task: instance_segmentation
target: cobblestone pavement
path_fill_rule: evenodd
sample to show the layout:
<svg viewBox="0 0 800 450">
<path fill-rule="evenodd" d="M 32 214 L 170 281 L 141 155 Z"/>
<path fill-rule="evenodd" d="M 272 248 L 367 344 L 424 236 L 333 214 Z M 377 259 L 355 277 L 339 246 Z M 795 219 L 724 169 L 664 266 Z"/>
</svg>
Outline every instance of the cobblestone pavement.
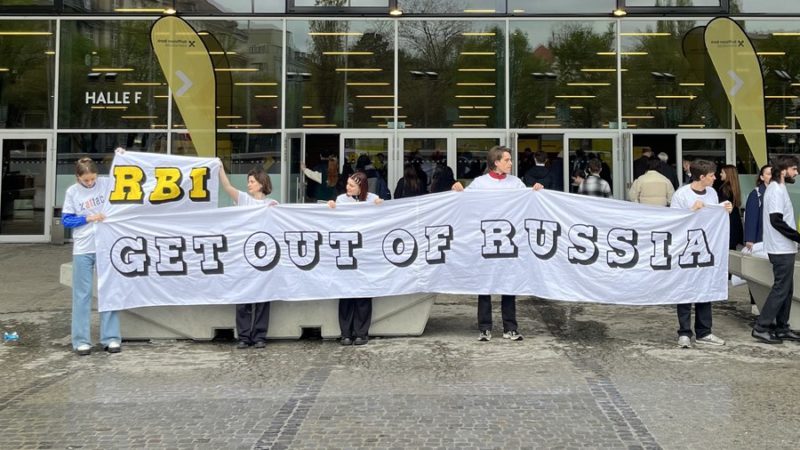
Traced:
<svg viewBox="0 0 800 450">
<path fill-rule="evenodd" d="M 476 299 L 459 296 L 438 296 L 423 337 L 374 339 L 365 347 L 342 347 L 332 340 L 272 341 L 264 350 L 235 351 L 230 343 L 178 341 L 126 342 L 122 353 L 111 356 L 97 349 L 90 357 L 78 357 L 69 351 L 70 290 L 58 284 L 58 265 L 70 259 L 69 248 L 44 245 L 0 245 L 0 329 L 18 331 L 20 343 L 0 345 L 0 449 L 33 448 L 574 448 L 795 448 L 800 440 L 799 399 L 800 344 L 762 345 L 749 338 L 750 317 L 746 287 L 732 288 L 730 302 L 714 305 L 715 332 L 729 341 L 725 347 L 677 349 L 675 339 L 676 319 L 673 307 L 623 307 L 518 298 L 518 316 L 525 341 L 504 341 L 498 334 L 488 343 L 476 342 Z"/>
</svg>

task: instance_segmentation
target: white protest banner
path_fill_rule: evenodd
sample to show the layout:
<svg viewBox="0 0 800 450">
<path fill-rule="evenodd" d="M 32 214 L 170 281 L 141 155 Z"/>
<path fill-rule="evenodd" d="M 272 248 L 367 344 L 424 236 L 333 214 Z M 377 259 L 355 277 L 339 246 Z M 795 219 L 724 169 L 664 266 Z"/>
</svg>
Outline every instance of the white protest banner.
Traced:
<svg viewBox="0 0 800 450">
<path fill-rule="evenodd" d="M 104 212 L 108 216 L 135 211 L 140 214 L 171 212 L 202 208 L 216 208 L 218 203 L 218 188 L 220 163 L 218 159 L 135 152 L 127 152 L 115 154 L 110 173 L 112 187 Z"/>
<path fill-rule="evenodd" d="M 533 295 L 547 299 L 641 305 L 718 301 L 727 298 L 728 219 L 723 207 L 710 206 L 694 212 L 561 193 L 526 190 L 448 192 L 374 204 L 342 204 L 333 210 L 322 204 L 237 207 L 153 216 L 115 217 L 97 225 L 100 310 L 104 311 L 156 305 L 220 304 L 280 300 L 300 300 L 347 297 L 374 297 L 422 292 Z"/>
</svg>

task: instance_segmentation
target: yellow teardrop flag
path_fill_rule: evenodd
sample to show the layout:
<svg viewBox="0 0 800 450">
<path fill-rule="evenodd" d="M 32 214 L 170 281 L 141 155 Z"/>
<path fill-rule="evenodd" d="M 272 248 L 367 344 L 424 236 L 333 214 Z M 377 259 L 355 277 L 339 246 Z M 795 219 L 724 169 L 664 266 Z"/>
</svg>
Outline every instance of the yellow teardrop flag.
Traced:
<svg viewBox="0 0 800 450">
<path fill-rule="evenodd" d="M 707 25 L 704 36 L 706 46 L 710 57 L 755 160 L 759 166 L 767 164 L 766 123 L 765 118 L 763 76 L 760 62 L 753 46 L 743 29 L 734 21 L 727 18 L 716 18 Z"/>
<path fill-rule="evenodd" d="M 193 28 L 184 20 L 173 16 L 166 16 L 156 21 L 151 28 L 151 42 L 159 62 L 169 84 L 174 99 L 189 132 L 198 156 L 211 157 L 216 156 L 216 88 L 214 70 L 209 53 L 201 38 Z"/>
</svg>

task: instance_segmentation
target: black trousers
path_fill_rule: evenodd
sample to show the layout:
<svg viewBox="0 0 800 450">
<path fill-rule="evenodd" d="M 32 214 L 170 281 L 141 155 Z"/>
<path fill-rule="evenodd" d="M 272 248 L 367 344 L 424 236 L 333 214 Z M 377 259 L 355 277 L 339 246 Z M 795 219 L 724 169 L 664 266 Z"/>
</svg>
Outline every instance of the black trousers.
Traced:
<svg viewBox="0 0 800 450">
<path fill-rule="evenodd" d="M 501 312 L 504 332 L 517 331 L 515 295 L 502 295 L 501 300 Z M 478 325 L 480 331 L 488 331 L 492 330 L 492 316 L 491 295 L 478 295 Z"/>
<path fill-rule="evenodd" d="M 341 333 L 342 338 L 368 337 L 372 313 L 372 298 L 341 298 L 339 301 L 338 313 Z"/>
<path fill-rule="evenodd" d="M 244 304 L 236 304 L 236 323 L 238 340 L 249 344 L 253 344 L 257 342 L 266 342 L 266 336 L 268 328 L 270 305 L 269 301 L 264 303 Z"/>
<path fill-rule="evenodd" d="M 697 338 L 702 338 L 711 334 L 712 322 L 712 317 L 711 302 L 694 304 L 695 310 L 694 332 Z M 678 336 L 692 336 L 691 318 L 692 304 L 687 304 L 677 304 L 677 312 L 679 325 Z"/>
<path fill-rule="evenodd" d="M 756 321 L 754 328 L 759 331 L 766 331 L 772 327 L 774 321 L 775 331 L 784 331 L 789 330 L 789 321 L 793 292 L 793 278 L 795 259 L 795 254 L 768 254 L 769 259 L 773 266 L 774 283 L 771 289 Z"/>
</svg>

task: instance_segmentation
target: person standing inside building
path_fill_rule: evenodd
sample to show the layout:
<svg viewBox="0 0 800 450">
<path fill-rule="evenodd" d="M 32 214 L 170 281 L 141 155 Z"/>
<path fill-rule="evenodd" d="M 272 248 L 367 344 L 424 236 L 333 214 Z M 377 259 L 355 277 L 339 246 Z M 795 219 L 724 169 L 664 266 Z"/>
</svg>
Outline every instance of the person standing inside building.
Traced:
<svg viewBox="0 0 800 450">
<path fill-rule="evenodd" d="M 650 159 L 648 162 L 648 170 L 645 174 L 634 180 L 629 191 L 629 199 L 634 202 L 639 203 L 660 206 L 668 206 L 675 192 L 672 184 L 668 178 L 661 174 L 658 169 L 662 162 L 657 159 Z"/>
<path fill-rule="evenodd" d="M 786 185 L 793 183 L 798 172 L 798 158 L 793 155 L 785 155 L 777 158 L 772 169 L 772 180 L 765 190 L 763 205 L 763 237 L 765 250 L 773 267 L 774 282 L 751 333 L 752 337 L 762 342 L 770 344 L 778 344 L 785 340 L 800 341 L 800 334 L 790 329 L 789 322 L 793 293 L 793 280 L 795 261 L 800 236 L 797 232 L 794 211 Z"/>
<path fill-rule="evenodd" d="M 712 186 L 715 180 L 716 165 L 712 162 L 699 159 L 691 162 L 690 169 L 692 176 L 692 182 L 679 188 L 672 197 L 671 208 L 689 209 L 695 211 L 707 206 L 719 204 L 718 197 Z M 712 334 L 712 306 L 710 302 L 695 303 L 695 313 L 694 330 L 696 344 L 717 345 L 726 345 L 724 340 Z M 679 324 L 678 337 L 678 345 L 682 348 L 690 348 L 692 334 L 691 319 L 692 303 L 677 304 L 677 312 Z M 729 214 L 732 209 L 732 204 L 726 201 L 723 205 Z"/>
<path fill-rule="evenodd" d="M 676 170 L 672 165 L 668 163 L 669 158 L 668 154 L 664 152 L 659 152 L 657 157 L 660 162 L 658 169 L 658 171 L 672 183 L 673 189 L 677 189 L 679 186 Z"/>
<path fill-rule="evenodd" d="M 394 198 L 397 199 L 416 196 L 426 194 L 427 190 L 423 182 L 419 177 L 419 173 L 413 164 L 407 163 L 404 167 L 404 172 L 403 177 L 398 180 L 394 193 Z"/>
<path fill-rule="evenodd" d="M 324 202 L 335 199 L 337 195 L 337 184 L 339 180 L 339 166 L 338 159 L 334 156 L 329 156 L 326 163 L 322 166 L 318 167 L 320 171 L 308 169 L 303 162 L 300 166 L 301 170 L 306 177 L 317 183 L 315 191 L 315 197 L 318 202 Z"/>
<path fill-rule="evenodd" d="M 612 194 L 610 186 L 607 181 L 601 178 L 602 164 L 598 159 L 591 159 L 588 163 L 588 176 L 580 182 L 578 189 L 578 194 L 587 195 L 606 198 L 611 197 Z"/>
<path fill-rule="evenodd" d="M 62 212 L 62 222 L 65 228 L 72 229 L 73 245 L 73 276 L 71 337 L 73 350 L 80 356 L 90 355 L 93 346 L 91 338 L 91 313 L 96 260 L 95 249 L 95 224 L 104 220 L 105 216 L 100 212 L 104 206 L 111 188 L 111 180 L 106 177 L 98 177 L 98 168 L 91 158 L 85 157 L 78 160 L 75 167 L 76 183 L 67 189 Z M 108 353 L 119 353 L 121 349 L 121 337 L 118 311 L 100 312 L 100 342 Z"/>
<path fill-rule="evenodd" d="M 649 147 L 642 147 L 642 153 L 640 157 L 633 162 L 633 179 L 635 180 L 648 171 L 648 161 L 653 158 L 653 150 Z"/>
<path fill-rule="evenodd" d="M 270 306 L 269 301 L 249 304 L 237 304 L 236 309 L 237 349 L 245 349 L 251 346 L 258 349 L 266 347 L 266 338 L 268 330 Z M 278 202 L 268 197 L 272 190 L 271 180 L 268 174 L 260 167 L 252 169 L 247 173 L 247 192 L 240 191 L 231 184 L 225 172 L 224 167 L 220 163 L 219 179 L 223 189 L 237 206 L 251 206 L 255 205 L 276 206 Z"/>
<path fill-rule="evenodd" d="M 364 345 L 368 343 L 372 312 L 372 298 L 341 298 L 339 302 L 338 313 L 341 335 L 340 345 Z M 347 179 L 346 193 L 340 195 L 334 200 L 328 202 L 329 208 L 336 208 L 337 204 L 358 203 L 367 203 L 380 205 L 384 200 L 369 191 L 368 177 L 363 171 L 357 171 Z"/>
<path fill-rule="evenodd" d="M 547 153 L 541 150 L 539 150 L 533 154 L 533 161 L 534 163 L 524 174 L 523 180 L 526 186 L 532 186 L 538 183 L 543 185 L 545 189 L 553 189 L 555 185 L 551 170 L 547 163 L 548 163 Z"/>
<path fill-rule="evenodd" d="M 763 218 L 762 209 L 764 192 L 771 179 L 772 169 L 770 165 L 766 165 L 761 167 L 759 174 L 756 179 L 756 185 L 749 195 L 745 205 L 744 228 L 744 235 L 745 247 L 744 252 L 753 253 L 755 244 L 763 242 Z M 753 315 L 758 315 L 759 311 L 753 297 L 752 292 L 750 292 L 751 311 Z"/>
<path fill-rule="evenodd" d="M 468 189 L 526 189 L 525 185 L 518 177 L 511 175 L 512 161 L 510 149 L 504 146 L 494 146 L 487 153 L 487 170 L 485 174 L 476 178 L 469 184 Z M 518 331 L 518 326 L 516 318 L 516 303 L 514 295 L 501 295 L 501 311 L 503 323 L 503 338 L 515 341 L 523 340 L 523 336 Z M 492 311 L 490 294 L 478 295 L 478 315 L 479 341 L 484 342 L 489 341 L 492 336 Z M 451 189 L 459 192 L 464 190 L 463 184 L 456 182 Z M 544 188 L 541 184 L 537 183 L 533 185 L 533 190 L 537 191 Z"/>
</svg>

